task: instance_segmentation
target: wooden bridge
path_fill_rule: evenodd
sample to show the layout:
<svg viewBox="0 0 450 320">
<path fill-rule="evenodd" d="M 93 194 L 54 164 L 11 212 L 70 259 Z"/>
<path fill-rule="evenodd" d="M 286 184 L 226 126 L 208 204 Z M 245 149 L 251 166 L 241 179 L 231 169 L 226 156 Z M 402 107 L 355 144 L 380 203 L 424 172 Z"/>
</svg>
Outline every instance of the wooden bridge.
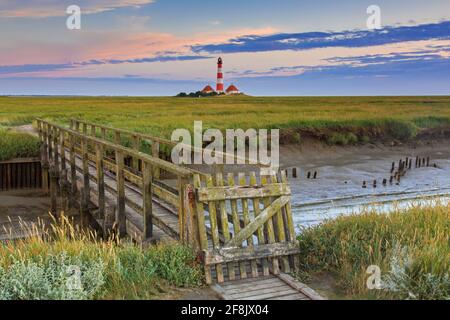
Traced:
<svg viewBox="0 0 450 320">
<path fill-rule="evenodd" d="M 166 153 L 176 144 L 172 141 L 134 132 L 71 119 L 69 128 L 37 118 L 37 126 L 42 144 L 41 156 L 43 186 L 49 185 L 52 198 L 52 210 L 56 211 L 58 193 L 60 197 L 63 208 L 73 207 L 80 208 L 81 224 L 94 225 L 105 234 L 113 232 L 128 236 L 140 243 L 167 241 L 179 241 L 193 248 L 203 263 L 206 282 L 224 299 L 321 299 L 319 295 L 305 285 L 294 280 L 289 274 L 297 270 L 299 249 L 296 241 L 290 202 L 290 189 L 285 172 L 281 171 L 270 176 L 262 176 L 256 172 L 228 173 L 218 172 L 211 174 L 176 165 L 167 160 Z M 50 175 L 50 184 L 45 181 Z"/>
</svg>

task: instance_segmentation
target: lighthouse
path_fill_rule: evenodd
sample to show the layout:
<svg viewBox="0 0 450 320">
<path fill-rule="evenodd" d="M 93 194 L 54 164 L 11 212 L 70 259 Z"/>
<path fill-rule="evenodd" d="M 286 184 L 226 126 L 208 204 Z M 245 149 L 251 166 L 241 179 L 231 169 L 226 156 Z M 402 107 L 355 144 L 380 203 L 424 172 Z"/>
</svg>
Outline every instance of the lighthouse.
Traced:
<svg viewBox="0 0 450 320">
<path fill-rule="evenodd" d="M 220 94 L 224 92 L 223 74 L 222 69 L 223 62 L 221 57 L 219 57 L 218 62 L 217 81 L 216 92 Z"/>
</svg>

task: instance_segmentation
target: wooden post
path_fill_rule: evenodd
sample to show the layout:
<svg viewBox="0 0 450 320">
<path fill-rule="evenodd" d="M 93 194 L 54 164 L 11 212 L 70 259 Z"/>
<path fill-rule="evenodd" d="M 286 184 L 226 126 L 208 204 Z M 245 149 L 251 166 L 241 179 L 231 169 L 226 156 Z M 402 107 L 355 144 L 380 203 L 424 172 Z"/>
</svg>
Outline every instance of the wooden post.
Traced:
<svg viewBox="0 0 450 320">
<path fill-rule="evenodd" d="M 82 137 L 81 141 L 82 157 L 83 181 L 83 185 L 81 213 L 81 220 L 83 226 L 87 224 L 88 214 L 90 199 L 90 177 L 89 172 L 88 143 L 87 138 Z"/>
<path fill-rule="evenodd" d="M 103 140 L 106 140 L 106 130 L 103 126 L 101 129 L 101 135 Z"/>
<path fill-rule="evenodd" d="M 152 156 L 159 159 L 160 143 L 156 141 L 152 141 Z M 154 170 L 153 175 L 154 179 L 160 180 L 160 168 L 155 167 Z"/>
<path fill-rule="evenodd" d="M 48 123 L 47 126 L 47 146 L 48 156 L 49 162 L 51 158 L 52 160 L 52 128 Z"/>
<path fill-rule="evenodd" d="M 115 135 L 114 139 L 116 140 L 114 140 L 115 144 L 121 145 L 121 135 L 119 131 L 115 131 Z"/>
<path fill-rule="evenodd" d="M 297 178 L 297 169 L 295 166 L 292 170 L 292 174 L 293 178 Z"/>
<path fill-rule="evenodd" d="M 187 244 L 187 235 L 188 233 L 187 228 L 188 228 L 187 224 L 187 220 L 185 204 L 186 181 L 182 177 L 178 177 L 177 187 L 178 189 L 178 194 L 179 212 L 178 210 L 179 225 L 180 241 L 185 244 Z"/>
<path fill-rule="evenodd" d="M 96 167 L 98 194 L 98 210 L 99 216 L 103 219 L 104 219 L 105 211 L 105 191 L 104 176 L 103 153 L 103 149 L 101 145 L 96 143 L 95 147 L 96 153 Z"/>
<path fill-rule="evenodd" d="M 44 138 L 44 141 L 41 146 L 41 161 L 42 179 L 42 188 L 44 193 L 48 194 L 49 190 L 49 183 L 48 179 L 49 175 L 49 165 L 47 149 L 47 144 Z"/>
<path fill-rule="evenodd" d="M 77 186 L 76 177 L 77 174 L 76 169 L 75 146 L 76 138 L 74 135 L 70 135 L 69 139 L 70 147 L 69 145 L 70 159 L 71 183 L 70 195 L 71 199 L 70 204 L 71 208 L 76 206 Z"/>
<path fill-rule="evenodd" d="M 66 160 L 65 155 L 66 157 L 65 144 L 65 134 L 63 130 L 60 130 L 60 155 L 61 167 L 61 171 L 65 171 L 66 169 Z M 67 175 L 65 178 L 66 178 L 67 181 Z"/>
<path fill-rule="evenodd" d="M 116 168 L 117 199 L 116 223 L 119 234 L 124 235 L 126 232 L 126 227 L 125 204 L 125 190 L 124 167 L 124 156 L 122 152 L 116 151 L 115 153 L 117 170 Z"/>
<path fill-rule="evenodd" d="M 61 191 L 62 207 L 63 212 L 67 214 L 69 209 L 69 185 L 67 179 L 67 170 L 65 169 L 61 171 L 60 186 Z"/>
<path fill-rule="evenodd" d="M 196 209 L 196 213 L 198 225 L 199 240 L 200 250 L 204 251 L 208 249 L 208 242 L 207 238 L 205 220 L 204 207 L 203 203 L 194 200 L 196 203 L 197 208 Z M 205 280 L 207 284 L 211 284 L 212 280 L 211 267 L 205 264 Z M 201 182 L 199 174 L 194 174 L 194 188 L 201 188 Z M 214 245 L 214 237 L 213 239 L 213 247 Z M 213 234 L 214 231 L 210 232 Z M 195 193 L 194 196 L 195 199 Z"/>
<path fill-rule="evenodd" d="M 153 238 L 152 208 L 152 179 L 153 181 L 152 172 L 152 166 L 146 162 L 142 162 L 143 186 L 143 218 L 144 224 L 143 222 L 144 228 L 143 237 L 145 240 Z"/>
<path fill-rule="evenodd" d="M 52 165 L 50 169 L 50 190 L 51 206 L 50 210 L 53 216 L 56 217 L 58 213 L 57 210 L 57 199 L 58 191 L 57 193 L 58 183 L 58 171 L 56 167 Z"/>
<path fill-rule="evenodd" d="M 132 140 L 132 148 L 137 151 L 139 152 L 140 142 L 139 136 L 133 135 Z M 137 173 L 139 170 L 139 159 L 133 157 L 132 162 L 132 167 Z"/>
</svg>

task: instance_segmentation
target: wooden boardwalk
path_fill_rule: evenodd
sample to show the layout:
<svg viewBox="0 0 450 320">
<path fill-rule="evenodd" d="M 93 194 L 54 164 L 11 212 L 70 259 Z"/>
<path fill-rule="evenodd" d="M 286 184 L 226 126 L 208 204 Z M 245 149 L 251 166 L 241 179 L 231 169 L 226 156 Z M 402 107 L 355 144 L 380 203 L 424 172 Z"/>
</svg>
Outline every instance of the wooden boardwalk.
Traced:
<svg viewBox="0 0 450 320">
<path fill-rule="evenodd" d="M 298 245 L 296 241 L 290 205 L 290 189 L 284 172 L 260 177 L 253 173 L 228 174 L 224 177 L 222 173 L 211 175 L 175 165 L 162 159 L 160 152 L 160 144 L 174 145 L 171 141 L 80 121 L 72 121 L 69 129 L 38 119 L 39 135 L 43 143 L 41 159 L 43 166 L 43 179 L 50 173 L 50 190 L 53 211 L 59 194 L 64 207 L 75 205 L 80 208 L 81 221 L 93 223 L 104 232 L 118 232 L 128 236 L 140 243 L 178 241 L 190 246 L 196 251 L 204 265 L 206 281 L 223 299 L 250 300 L 277 299 L 301 300 L 322 299 L 319 295 L 305 285 L 294 280 L 289 274 L 298 268 Z M 142 141 L 151 142 L 152 156 L 139 151 Z M 124 136 L 131 138 L 132 149 L 122 145 Z M 108 141 L 108 136 L 113 136 L 114 142 Z M 43 186 L 49 185 L 43 180 Z"/>
<path fill-rule="evenodd" d="M 224 300 L 322 300 L 323 298 L 314 291 L 305 285 L 296 281 L 291 277 L 285 274 L 281 274 L 277 276 L 273 275 L 265 276 L 261 277 L 230 281 L 222 284 L 216 284 L 212 285 L 212 289 Z"/>
</svg>

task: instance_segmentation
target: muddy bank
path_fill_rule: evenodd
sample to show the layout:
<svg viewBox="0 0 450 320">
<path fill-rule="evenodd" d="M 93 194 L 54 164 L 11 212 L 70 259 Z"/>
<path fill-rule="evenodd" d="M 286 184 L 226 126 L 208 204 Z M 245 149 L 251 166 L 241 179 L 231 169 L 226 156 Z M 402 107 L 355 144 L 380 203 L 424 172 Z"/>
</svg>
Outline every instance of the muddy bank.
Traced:
<svg viewBox="0 0 450 320">
<path fill-rule="evenodd" d="M 18 190 L 16 191 L 12 191 L 0 192 L 0 241 L 7 239 L 24 237 L 31 228 L 33 224 L 37 224 L 39 222 L 49 222 L 50 220 L 49 210 L 50 206 L 50 200 L 43 192 L 34 190 Z"/>
<path fill-rule="evenodd" d="M 295 224 L 306 226 L 316 224 L 326 218 L 332 218 L 340 214 L 346 214 L 359 211 L 367 206 L 371 206 L 381 210 L 388 210 L 396 201 L 398 205 L 406 205 L 413 200 L 432 199 L 437 196 L 447 200 L 450 195 L 450 138 L 439 140 L 418 141 L 406 144 L 391 146 L 384 144 L 369 144 L 358 146 L 329 146 L 325 144 L 314 142 L 285 146 L 280 146 L 280 160 L 282 168 L 287 169 L 291 174 L 293 166 L 298 168 L 298 178 L 289 177 L 293 195 L 292 201 Z M 417 155 L 422 158 L 430 157 L 431 167 L 415 168 L 414 162 L 411 170 L 408 170 L 400 182 L 389 183 L 392 163 L 408 157 L 415 159 Z M 307 172 L 317 172 L 317 179 L 307 179 Z M 383 178 L 388 181 L 386 185 L 382 185 Z M 376 187 L 372 186 L 374 180 L 378 181 Z M 366 180 L 366 188 L 361 187 Z"/>
</svg>

